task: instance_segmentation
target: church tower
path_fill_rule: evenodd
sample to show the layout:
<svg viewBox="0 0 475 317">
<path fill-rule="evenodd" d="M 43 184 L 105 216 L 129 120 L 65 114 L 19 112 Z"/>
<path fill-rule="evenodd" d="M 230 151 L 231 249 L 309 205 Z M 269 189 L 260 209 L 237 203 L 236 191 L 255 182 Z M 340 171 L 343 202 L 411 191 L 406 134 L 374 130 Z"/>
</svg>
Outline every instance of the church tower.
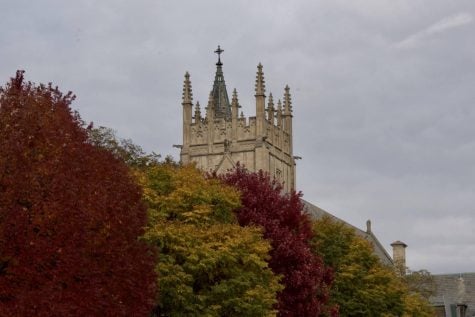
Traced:
<svg viewBox="0 0 475 317">
<path fill-rule="evenodd" d="M 202 116 L 199 101 L 194 106 L 193 116 L 193 102 L 190 75 L 186 72 L 184 81 L 182 105 L 183 109 L 183 142 L 180 155 L 182 163 L 194 162 L 203 170 L 221 173 L 236 166 L 238 162 L 251 171 L 263 170 L 281 182 L 287 192 L 295 189 L 295 160 L 293 155 L 292 132 L 292 109 L 290 88 L 286 85 L 283 96 L 283 108 L 281 101 L 277 100 L 277 108 L 275 108 L 273 96 L 270 92 L 266 105 L 265 83 L 263 67 L 260 63 L 257 67 L 255 90 L 256 116 L 246 118 L 243 114 L 239 115 L 239 104 L 237 90 L 233 90 L 231 102 L 229 100 L 225 82 L 221 57 L 223 51 L 218 45 L 217 53 L 218 59 L 215 77 L 212 89 L 210 93 L 205 115 Z"/>
</svg>

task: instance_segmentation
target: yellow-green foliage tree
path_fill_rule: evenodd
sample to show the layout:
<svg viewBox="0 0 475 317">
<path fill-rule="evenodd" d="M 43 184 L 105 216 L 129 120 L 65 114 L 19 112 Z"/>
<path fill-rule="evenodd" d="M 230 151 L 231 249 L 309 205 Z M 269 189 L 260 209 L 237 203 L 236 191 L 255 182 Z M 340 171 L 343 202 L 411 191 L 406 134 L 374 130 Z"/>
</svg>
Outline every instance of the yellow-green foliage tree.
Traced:
<svg viewBox="0 0 475 317">
<path fill-rule="evenodd" d="M 312 242 L 312 247 L 317 254 L 321 255 L 326 265 L 334 269 L 335 279 L 330 291 L 330 300 L 332 304 L 339 305 L 340 316 L 393 316 L 416 317 L 431 317 L 434 313 L 426 298 L 417 292 L 416 283 L 408 284 L 405 278 L 398 277 L 393 268 L 383 265 L 373 251 L 373 247 L 370 242 L 357 235 L 353 229 L 329 217 L 324 217 L 315 221 L 313 225 L 315 236 Z M 418 273 L 411 281 L 420 279 Z"/>
<path fill-rule="evenodd" d="M 401 316 L 404 312 L 404 300 L 405 288 L 403 282 L 397 277 L 392 269 L 384 266 L 374 254 L 371 244 L 363 238 L 356 236 L 354 230 L 328 217 L 325 217 L 314 222 L 314 230 L 315 236 L 312 242 L 314 251 L 322 257 L 326 265 L 333 267 L 335 276 L 334 283 L 330 291 L 330 301 L 334 304 L 339 305 L 340 316 Z"/>
<path fill-rule="evenodd" d="M 409 291 L 404 296 L 404 312 L 403 317 L 431 317 L 435 316 L 435 311 L 426 298 L 418 293 Z"/>
<path fill-rule="evenodd" d="M 282 289 L 278 279 L 268 267 L 266 262 L 270 249 L 270 244 L 262 238 L 261 229 L 254 227 L 241 227 L 237 224 L 233 211 L 240 203 L 239 194 L 232 188 L 215 179 L 207 179 L 193 166 L 179 166 L 172 164 L 157 164 L 142 169 L 137 175 L 144 189 L 144 198 L 149 210 L 149 225 L 146 231 L 145 238 L 148 242 L 158 246 L 159 256 L 157 267 L 159 290 L 158 306 L 155 312 L 169 316 L 273 316 L 275 312 L 272 307 L 276 302 L 276 293 Z"/>
</svg>

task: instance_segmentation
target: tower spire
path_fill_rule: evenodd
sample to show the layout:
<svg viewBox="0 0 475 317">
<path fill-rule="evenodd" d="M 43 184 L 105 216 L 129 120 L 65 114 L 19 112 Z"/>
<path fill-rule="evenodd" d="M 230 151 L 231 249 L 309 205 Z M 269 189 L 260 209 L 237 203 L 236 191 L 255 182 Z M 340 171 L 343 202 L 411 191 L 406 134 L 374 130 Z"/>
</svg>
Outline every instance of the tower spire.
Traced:
<svg viewBox="0 0 475 317">
<path fill-rule="evenodd" d="M 183 143 L 182 154 L 187 153 L 189 146 L 191 142 L 191 135 L 192 113 L 192 91 L 190 77 L 189 72 L 185 72 L 185 78 L 183 88 L 183 97 L 182 101 L 183 111 Z"/>
<path fill-rule="evenodd" d="M 262 69 L 263 68 L 260 62 L 257 67 L 258 68 L 256 76 L 255 92 L 256 106 L 256 137 L 263 139 L 267 132 L 266 124 L 265 107 L 265 86 L 264 75 Z"/>
<path fill-rule="evenodd" d="M 218 118 L 230 119 L 231 115 L 231 107 L 228 96 L 225 83 L 224 76 L 222 68 L 223 63 L 221 61 L 220 56 L 223 51 L 218 44 L 218 48 L 215 52 L 218 56 L 218 61 L 216 64 L 217 67 L 213 87 L 211 93 L 214 101 L 213 106 L 214 104 L 215 117 Z"/>
<path fill-rule="evenodd" d="M 258 69 L 256 77 L 256 81 L 255 88 L 256 97 L 259 96 L 265 96 L 265 84 L 264 75 L 262 69 L 263 67 L 261 63 L 258 64 Z"/>
<path fill-rule="evenodd" d="M 292 105 L 291 100 L 290 89 L 288 85 L 285 86 L 284 101 L 284 114 L 287 115 L 291 115 L 292 111 Z"/>
<path fill-rule="evenodd" d="M 234 88 L 233 93 L 232 102 L 237 104 L 238 102 L 237 92 L 236 88 Z"/>
<path fill-rule="evenodd" d="M 183 105 L 193 104 L 192 103 L 192 88 L 190 78 L 190 76 L 188 72 L 185 73 L 185 78 L 183 87 L 182 104 Z"/>
</svg>

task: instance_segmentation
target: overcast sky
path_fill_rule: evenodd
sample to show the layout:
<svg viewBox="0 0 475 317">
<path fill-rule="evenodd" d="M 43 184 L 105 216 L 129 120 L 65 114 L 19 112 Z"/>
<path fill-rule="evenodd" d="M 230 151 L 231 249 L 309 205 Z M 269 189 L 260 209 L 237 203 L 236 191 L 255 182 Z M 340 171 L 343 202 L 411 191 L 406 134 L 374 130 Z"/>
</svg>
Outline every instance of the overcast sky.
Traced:
<svg viewBox="0 0 475 317">
<path fill-rule="evenodd" d="M 72 90 L 78 97 L 74 105 L 84 120 L 115 129 L 121 137 L 132 139 L 149 151 L 179 156 L 171 144 L 181 144 L 181 95 L 184 72 L 190 71 L 194 98 L 205 105 L 214 77 L 216 56 L 213 52 L 219 43 L 224 50 L 222 57 L 225 78 L 229 93 L 236 87 L 245 115 L 254 115 L 254 88 L 256 67 L 259 62 L 263 63 L 267 91 L 280 98 L 287 83 L 291 88 L 294 112 L 294 153 L 304 158 L 297 165 L 297 185 L 307 200 L 362 229 L 367 219 L 372 219 L 374 232 L 390 253 L 390 242 L 401 240 L 408 244 L 408 266 L 414 270 L 425 268 L 434 273 L 475 272 L 475 0 L 431 0 L 225 1 L 91 0 L 63 1 L 0 0 L 0 79 L 3 84 L 19 69 L 26 69 L 26 79 L 36 82 L 52 82 L 65 91 Z"/>
</svg>

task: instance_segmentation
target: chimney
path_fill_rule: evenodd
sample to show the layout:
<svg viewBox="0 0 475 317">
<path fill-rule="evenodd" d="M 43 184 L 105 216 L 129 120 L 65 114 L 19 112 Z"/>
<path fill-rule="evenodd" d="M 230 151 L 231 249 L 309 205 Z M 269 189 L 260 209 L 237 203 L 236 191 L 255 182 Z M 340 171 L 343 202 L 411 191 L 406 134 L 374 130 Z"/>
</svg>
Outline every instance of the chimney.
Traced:
<svg viewBox="0 0 475 317">
<path fill-rule="evenodd" d="M 393 260 L 396 271 L 396 272 L 402 276 L 406 274 L 406 261 L 405 250 L 407 246 L 404 242 L 397 240 L 390 245 L 393 247 Z"/>
</svg>

